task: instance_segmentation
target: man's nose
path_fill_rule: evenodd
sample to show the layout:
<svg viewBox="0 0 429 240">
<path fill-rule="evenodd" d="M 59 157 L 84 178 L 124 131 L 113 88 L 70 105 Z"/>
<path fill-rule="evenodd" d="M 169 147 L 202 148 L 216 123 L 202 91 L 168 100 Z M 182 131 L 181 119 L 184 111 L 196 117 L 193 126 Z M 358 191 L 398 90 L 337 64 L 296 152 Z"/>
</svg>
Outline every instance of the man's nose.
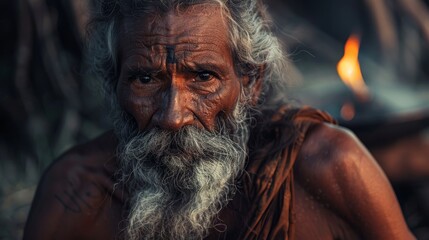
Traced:
<svg viewBox="0 0 429 240">
<path fill-rule="evenodd" d="M 162 129 L 170 130 L 174 131 L 178 130 L 184 126 L 191 125 L 194 118 L 193 113 L 189 110 L 188 106 L 189 102 L 189 97 L 187 93 L 176 86 L 172 85 L 167 89 L 163 97 L 161 107 L 154 116 L 155 124 Z"/>
</svg>

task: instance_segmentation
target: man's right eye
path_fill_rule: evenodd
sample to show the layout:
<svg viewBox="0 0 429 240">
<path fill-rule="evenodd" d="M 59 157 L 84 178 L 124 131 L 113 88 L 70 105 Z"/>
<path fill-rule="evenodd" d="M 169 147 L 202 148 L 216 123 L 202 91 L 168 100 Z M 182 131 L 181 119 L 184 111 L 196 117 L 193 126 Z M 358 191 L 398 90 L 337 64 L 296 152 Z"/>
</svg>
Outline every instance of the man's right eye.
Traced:
<svg viewBox="0 0 429 240">
<path fill-rule="evenodd" d="M 152 77 L 152 76 L 145 74 L 147 75 L 134 75 L 129 77 L 129 80 L 132 81 L 139 81 L 140 83 L 147 84 L 151 82 L 153 78 Z"/>
</svg>

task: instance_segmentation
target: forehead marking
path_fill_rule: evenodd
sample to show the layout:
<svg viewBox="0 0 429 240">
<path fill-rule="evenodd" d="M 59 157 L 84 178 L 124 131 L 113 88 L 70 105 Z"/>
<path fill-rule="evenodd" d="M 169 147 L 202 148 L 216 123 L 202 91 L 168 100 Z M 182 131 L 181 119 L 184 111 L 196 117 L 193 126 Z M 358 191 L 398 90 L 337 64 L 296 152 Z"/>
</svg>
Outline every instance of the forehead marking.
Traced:
<svg viewBox="0 0 429 240">
<path fill-rule="evenodd" d="M 175 54 L 175 46 L 166 46 L 167 54 L 167 58 L 166 60 L 167 64 L 174 64 L 176 63 Z"/>
</svg>

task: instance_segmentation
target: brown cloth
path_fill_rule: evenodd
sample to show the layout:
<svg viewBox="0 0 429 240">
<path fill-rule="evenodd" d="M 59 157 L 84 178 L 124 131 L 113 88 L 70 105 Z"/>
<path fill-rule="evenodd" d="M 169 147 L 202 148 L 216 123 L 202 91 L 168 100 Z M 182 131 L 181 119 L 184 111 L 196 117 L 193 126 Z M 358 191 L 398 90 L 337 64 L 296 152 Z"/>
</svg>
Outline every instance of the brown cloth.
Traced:
<svg viewBox="0 0 429 240">
<path fill-rule="evenodd" d="M 239 188 L 233 199 L 223 211 L 220 216 L 225 216 L 227 227 L 222 238 L 220 235 L 217 239 L 244 239 L 248 240 L 257 239 L 294 239 L 294 211 L 293 166 L 308 131 L 318 123 L 324 122 L 335 123 L 332 117 L 325 113 L 308 107 L 293 109 L 283 105 L 280 109 L 271 113 L 262 113 L 266 120 L 258 122 L 252 131 L 249 143 L 249 160 L 244 174 L 238 183 Z"/>
</svg>

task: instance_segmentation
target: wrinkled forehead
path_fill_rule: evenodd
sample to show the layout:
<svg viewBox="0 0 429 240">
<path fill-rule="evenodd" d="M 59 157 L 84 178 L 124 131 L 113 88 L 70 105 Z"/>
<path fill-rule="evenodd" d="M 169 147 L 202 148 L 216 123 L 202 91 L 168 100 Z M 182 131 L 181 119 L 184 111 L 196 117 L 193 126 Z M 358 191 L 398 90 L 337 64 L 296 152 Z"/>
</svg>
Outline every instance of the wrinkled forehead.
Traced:
<svg viewBox="0 0 429 240">
<path fill-rule="evenodd" d="M 120 39 L 123 45 L 133 44 L 134 45 L 150 45 L 153 43 L 170 45 L 200 43 L 214 43 L 219 46 L 224 45 L 229 47 L 228 40 L 228 29 L 224 14 L 220 5 L 212 3 L 206 3 L 177 8 L 176 7 L 166 11 L 137 11 L 133 14 L 125 15 L 121 22 L 120 31 Z"/>
</svg>

